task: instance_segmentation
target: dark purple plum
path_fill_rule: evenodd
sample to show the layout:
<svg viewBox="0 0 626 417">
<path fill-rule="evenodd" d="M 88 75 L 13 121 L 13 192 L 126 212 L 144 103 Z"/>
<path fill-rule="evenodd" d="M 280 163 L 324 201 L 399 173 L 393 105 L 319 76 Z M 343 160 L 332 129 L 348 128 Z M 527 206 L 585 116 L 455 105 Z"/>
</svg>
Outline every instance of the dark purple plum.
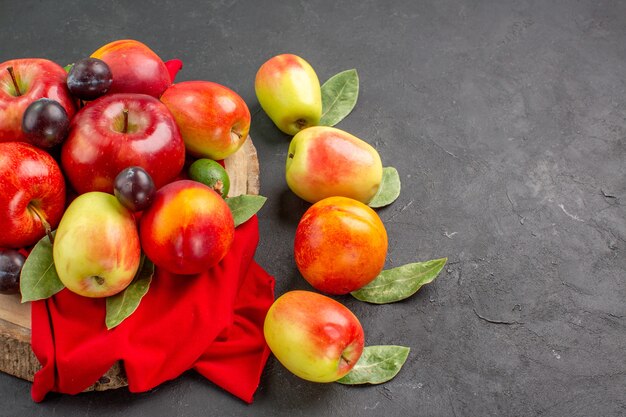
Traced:
<svg viewBox="0 0 626 417">
<path fill-rule="evenodd" d="M 141 167 L 133 166 L 122 170 L 116 177 L 114 183 L 114 193 L 122 205 L 134 212 L 142 211 L 149 207 L 154 199 L 156 188 L 151 176 Z"/>
<path fill-rule="evenodd" d="M 22 129 L 30 142 L 34 145 L 41 148 L 49 149 L 63 142 L 69 131 L 70 121 L 67 112 L 60 103 L 54 100 L 46 98 L 41 98 L 31 103 L 24 112 L 22 123 Z"/>
<path fill-rule="evenodd" d="M 18 294 L 20 291 L 20 274 L 25 261 L 25 257 L 17 251 L 12 249 L 0 249 L 0 294 Z"/>
<path fill-rule="evenodd" d="M 111 71 L 108 65 L 102 60 L 95 58 L 85 58 L 76 62 L 69 71 L 67 79 L 67 85 L 71 94 L 80 99 L 88 101 L 93 100 L 105 94 L 109 89 L 112 83 L 113 79 Z"/>
</svg>

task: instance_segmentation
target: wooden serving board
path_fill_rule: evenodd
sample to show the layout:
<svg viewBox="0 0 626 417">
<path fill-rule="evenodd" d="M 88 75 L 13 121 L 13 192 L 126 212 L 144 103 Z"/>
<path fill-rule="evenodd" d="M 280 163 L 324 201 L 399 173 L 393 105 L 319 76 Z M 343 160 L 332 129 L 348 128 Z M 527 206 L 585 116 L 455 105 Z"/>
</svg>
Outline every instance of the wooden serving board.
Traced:
<svg viewBox="0 0 626 417">
<path fill-rule="evenodd" d="M 19 295 L 0 295 L 0 371 L 7 373 L 26 380 L 32 381 L 35 373 L 40 369 L 40 365 L 31 348 L 31 320 L 30 303 L 21 304 Z M 249 136 L 243 146 L 234 154 L 227 158 L 224 162 L 231 182 L 229 196 L 231 197 L 243 194 L 259 194 L 260 187 L 258 158 L 256 150 Z M 86 391 L 98 391 L 121 387 L 128 385 L 122 365 L 118 362 L 91 387 Z"/>
</svg>

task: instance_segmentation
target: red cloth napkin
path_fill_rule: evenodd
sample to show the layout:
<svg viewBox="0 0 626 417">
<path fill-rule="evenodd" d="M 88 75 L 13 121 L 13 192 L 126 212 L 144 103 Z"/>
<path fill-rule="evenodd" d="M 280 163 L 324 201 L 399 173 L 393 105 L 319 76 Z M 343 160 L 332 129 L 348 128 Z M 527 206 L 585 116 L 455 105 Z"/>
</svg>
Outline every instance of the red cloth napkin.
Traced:
<svg viewBox="0 0 626 417">
<path fill-rule="evenodd" d="M 118 360 L 123 361 L 127 376 L 129 390 L 133 392 L 146 391 L 192 368 L 227 391 L 247 402 L 251 402 L 269 353 L 263 334 L 263 320 L 274 298 L 274 280 L 253 259 L 258 241 L 258 222 L 256 216 L 236 229 L 234 243 L 228 254 L 218 265 L 206 272 L 192 276 L 175 275 L 157 268 L 149 290 L 134 313 L 111 331 L 105 328 L 105 300 L 84 298 L 65 289 L 49 299 L 32 302 L 32 347 L 43 368 L 36 374 L 32 388 L 32 398 L 39 403 L 51 391 L 73 394 L 83 391 L 95 382 Z"/>
<path fill-rule="evenodd" d="M 173 60 L 166 61 L 165 64 L 166 67 L 170 76 L 171 82 L 174 83 L 177 73 L 181 70 L 183 66 L 183 62 L 181 60 L 177 59 L 171 59 Z"/>
</svg>

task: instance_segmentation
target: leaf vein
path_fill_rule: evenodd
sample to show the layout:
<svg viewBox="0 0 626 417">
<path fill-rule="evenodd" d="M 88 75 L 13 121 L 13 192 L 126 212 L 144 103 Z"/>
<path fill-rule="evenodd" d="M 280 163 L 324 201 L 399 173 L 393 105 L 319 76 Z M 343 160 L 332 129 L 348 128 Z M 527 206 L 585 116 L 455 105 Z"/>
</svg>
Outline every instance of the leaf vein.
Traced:
<svg viewBox="0 0 626 417">
<path fill-rule="evenodd" d="M 341 95 L 346 87 L 350 81 L 346 81 L 341 87 L 340 91 L 336 94 L 332 103 L 327 107 L 326 112 L 322 113 L 321 119 L 323 119 L 339 100 L 341 96 Z"/>
<path fill-rule="evenodd" d="M 50 270 L 54 265 L 52 262 L 40 276 L 33 288 L 38 288 L 40 284 Z"/>
</svg>

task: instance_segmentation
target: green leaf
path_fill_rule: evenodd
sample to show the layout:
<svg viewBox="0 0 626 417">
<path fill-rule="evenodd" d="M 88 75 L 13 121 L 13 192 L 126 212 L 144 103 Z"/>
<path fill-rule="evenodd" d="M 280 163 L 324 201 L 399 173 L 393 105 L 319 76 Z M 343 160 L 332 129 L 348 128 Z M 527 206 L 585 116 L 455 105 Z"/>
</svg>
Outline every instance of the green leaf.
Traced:
<svg viewBox="0 0 626 417">
<path fill-rule="evenodd" d="M 63 289 L 64 285 L 60 280 L 54 265 L 52 245 L 48 236 L 44 236 L 34 247 L 27 258 L 23 266 L 20 278 L 20 289 L 22 297 L 22 303 L 37 300 L 44 299 L 50 297 Z"/>
<path fill-rule="evenodd" d="M 155 268 L 153 263 L 143 254 L 141 263 L 137 273 L 132 281 L 126 289 L 119 293 L 106 298 L 106 315 L 105 322 L 108 329 L 112 329 L 118 325 L 135 311 L 139 305 L 142 298 L 148 292 Z"/>
<path fill-rule="evenodd" d="M 250 219 L 253 215 L 259 211 L 266 201 L 266 197 L 258 195 L 239 195 L 239 196 L 228 198 L 225 200 L 231 210 L 234 219 L 235 227 L 236 227 Z"/>
<path fill-rule="evenodd" d="M 320 121 L 320 125 L 325 126 L 334 126 L 346 117 L 352 110 L 357 102 L 359 89 L 359 79 L 356 69 L 351 69 L 339 73 L 330 78 L 321 86 L 322 104 L 322 115 Z"/>
<path fill-rule="evenodd" d="M 437 277 L 447 261 L 447 257 L 428 261 L 413 263 L 383 271 L 372 282 L 350 294 L 359 300 L 376 304 L 383 304 L 395 302 L 408 298 L 417 292 L 422 286 L 431 282 Z"/>
<path fill-rule="evenodd" d="M 69 71 L 73 68 L 74 64 L 75 63 L 73 63 L 66 65 L 64 68 L 64 70 L 67 72 L 65 73 L 69 73 Z"/>
<path fill-rule="evenodd" d="M 353 385 L 360 384 L 378 384 L 386 382 L 394 378 L 399 372 L 406 360 L 410 351 L 409 347 L 389 345 L 365 347 L 361 356 L 351 371 L 337 382 L 343 384 Z"/>
<path fill-rule="evenodd" d="M 382 180 L 377 192 L 368 204 L 370 207 L 377 208 L 391 204 L 400 196 L 401 184 L 398 172 L 394 167 L 383 167 L 383 173 Z"/>
</svg>

